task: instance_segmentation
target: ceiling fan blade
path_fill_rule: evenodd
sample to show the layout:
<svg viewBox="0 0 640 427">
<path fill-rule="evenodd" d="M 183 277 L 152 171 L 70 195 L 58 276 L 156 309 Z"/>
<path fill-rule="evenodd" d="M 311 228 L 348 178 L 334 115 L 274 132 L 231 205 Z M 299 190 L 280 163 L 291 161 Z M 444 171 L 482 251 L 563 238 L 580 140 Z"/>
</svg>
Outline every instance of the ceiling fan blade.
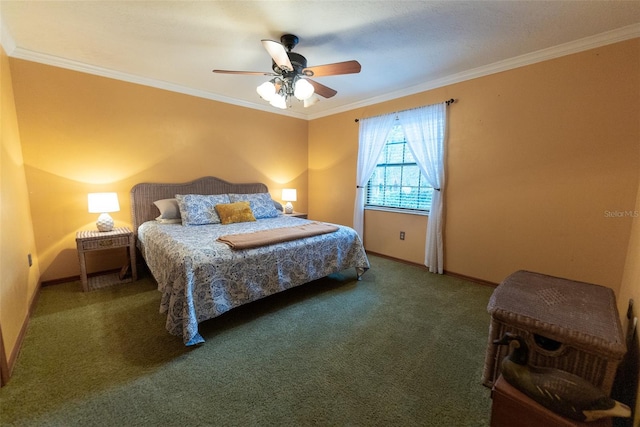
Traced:
<svg viewBox="0 0 640 427">
<path fill-rule="evenodd" d="M 314 92 L 317 94 L 326 98 L 330 98 L 336 95 L 337 91 L 310 79 L 305 79 L 310 83 L 311 83 L 314 88 Z"/>
<path fill-rule="evenodd" d="M 339 75 L 346 74 L 359 73 L 361 70 L 361 66 L 359 62 L 354 60 L 350 60 L 352 61 L 348 61 L 330 64 L 308 67 L 302 70 L 303 75 L 318 77 L 323 76 Z"/>
<path fill-rule="evenodd" d="M 221 70 L 213 69 L 215 70 L 211 70 L 215 73 L 230 74 L 256 75 L 274 76 L 275 74 L 271 72 L 263 72 L 243 71 Z"/>
<path fill-rule="evenodd" d="M 275 41 L 263 39 L 261 40 L 264 47 L 272 58 L 276 65 L 280 68 L 286 71 L 293 71 L 293 67 L 287 54 L 285 47 L 281 44 Z"/>
</svg>

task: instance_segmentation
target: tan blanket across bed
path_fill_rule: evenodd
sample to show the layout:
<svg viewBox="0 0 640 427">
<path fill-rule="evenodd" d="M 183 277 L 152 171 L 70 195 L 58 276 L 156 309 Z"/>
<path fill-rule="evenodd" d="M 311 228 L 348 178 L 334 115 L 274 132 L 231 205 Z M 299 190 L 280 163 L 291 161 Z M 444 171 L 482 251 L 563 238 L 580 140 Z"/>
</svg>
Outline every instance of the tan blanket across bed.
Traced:
<svg viewBox="0 0 640 427">
<path fill-rule="evenodd" d="M 252 248 L 262 246 L 323 234 L 331 233 L 340 229 L 336 226 L 318 222 L 313 222 L 307 224 L 296 226 L 264 230 L 248 233 L 219 236 L 217 240 L 228 245 L 235 250 Z"/>
</svg>

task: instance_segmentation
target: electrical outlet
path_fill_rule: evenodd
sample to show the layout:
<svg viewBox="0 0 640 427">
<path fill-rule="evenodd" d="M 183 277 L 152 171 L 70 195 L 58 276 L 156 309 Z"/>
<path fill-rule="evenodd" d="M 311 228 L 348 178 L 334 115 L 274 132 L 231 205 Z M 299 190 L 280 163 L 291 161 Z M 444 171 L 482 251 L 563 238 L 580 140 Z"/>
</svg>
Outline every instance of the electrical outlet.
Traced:
<svg viewBox="0 0 640 427">
<path fill-rule="evenodd" d="M 402 231 L 400 233 L 400 240 L 405 240 L 405 233 L 406 232 Z"/>
<path fill-rule="evenodd" d="M 28 264 L 30 268 L 32 265 L 32 257 L 31 253 L 28 253 Z"/>
</svg>

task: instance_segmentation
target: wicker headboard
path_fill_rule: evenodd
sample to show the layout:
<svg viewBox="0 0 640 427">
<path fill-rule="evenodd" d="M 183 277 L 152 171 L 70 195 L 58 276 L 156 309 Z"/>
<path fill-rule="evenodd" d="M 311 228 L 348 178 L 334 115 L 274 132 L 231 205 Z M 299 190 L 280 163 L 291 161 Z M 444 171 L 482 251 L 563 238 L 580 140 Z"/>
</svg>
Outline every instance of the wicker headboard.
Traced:
<svg viewBox="0 0 640 427">
<path fill-rule="evenodd" d="M 259 183 L 232 183 L 213 177 L 208 176 L 200 178 L 190 182 L 173 184 L 174 183 L 144 183 L 136 184 L 130 191 L 133 228 L 134 233 L 137 234 L 137 230 L 140 225 L 146 221 L 155 219 L 159 214 L 157 209 L 153 202 L 159 200 L 173 198 L 177 194 L 200 194 L 205 195 L 234 193 L 239 194 L 264 193 L 268 192 L 268 188 L 265 184 Z"/>
</svg>

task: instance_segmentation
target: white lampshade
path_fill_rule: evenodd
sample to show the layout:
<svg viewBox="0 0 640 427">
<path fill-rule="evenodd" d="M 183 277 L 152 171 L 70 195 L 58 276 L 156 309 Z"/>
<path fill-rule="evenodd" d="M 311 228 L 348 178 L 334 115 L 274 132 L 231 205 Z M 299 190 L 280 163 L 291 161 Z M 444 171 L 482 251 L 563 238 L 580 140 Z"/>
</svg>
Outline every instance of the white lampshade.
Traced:
<svg viewBox="0 0 640 427">
<path fill-rule="evenodd" d="M 90 213 L 95 213 L 116 212 L 120 210 L 118 198 L 117 193 L 113 192 L 107 192 L 103 193 L 88 193 L 88 208 Z"/>
<path fill-rule="evenodd" d="M 297 201 L 297 193 L 296 189 L 282 189 L 282 200 L 286 202 L 287 202 L 284 207 L 284 213 L 289 214 L 293 213 L 293 207 L 291 203 L 293 201 Z"/>
<path fill-rule="evenodd" d="M 294 91 L 294 96 L 298 99 L 302 101 L 306 100 L 314 94 L 314 87 L 305 79 L 300 78 L 296 81 Z"/>
<path fill-rule="evenodd" d="M 286 103 L 286 99 L 283 95 L 277 94 L 275 94 L 271 99 L 270 101 L 269 101 L 271 105 L 277 108 L 284 109 L 288 108 L 287 107 Z"/>
<path fill-rule="evenodd" d="M 293 201 L 297 201 L 297 193 L 296 189 L 283 189 L 282 192 L 282 200 L 288 202 Z"/>
<path fill-rule="evenodd" d="M 271 101 L 271 100 L 276 94 L 276 89 L 274 84 L 270 81 L 264 83 L 257 87 L 257 92 L 261 97 L 267 101 Z"/>
<path fill-rule="evenodd" d="M 91 213 L 101 213 L 96 224 L 99 231 L 107 232 L 113 230 L 114 222 L 108 212 L 115 212 L 120 210 L 117 193 L 113 192 L 108 192 L 104 193 L 88 193 L 88 211 Z"/>
</svg>

